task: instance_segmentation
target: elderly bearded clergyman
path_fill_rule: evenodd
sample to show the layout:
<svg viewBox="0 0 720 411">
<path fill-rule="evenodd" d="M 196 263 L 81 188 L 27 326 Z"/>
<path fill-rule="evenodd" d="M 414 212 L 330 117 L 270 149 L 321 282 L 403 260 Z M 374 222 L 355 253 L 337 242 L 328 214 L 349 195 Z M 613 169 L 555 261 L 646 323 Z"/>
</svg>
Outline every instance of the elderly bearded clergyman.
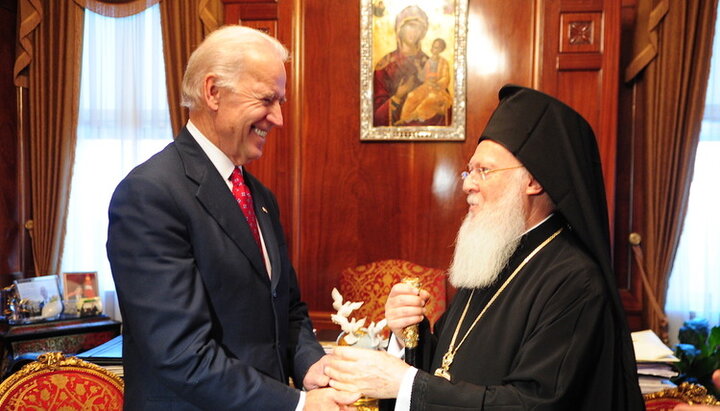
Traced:
<svg viewBox="0 0 720 411">
<path fill-rule="evenodd" d="M 484 130 L 464 177 L 463 187 L 470 209 L 459 231 L 450 276 L 451 283 L 460 290 L 431 335 L 423 315 L 428 294 L 400 283 L 392 288 L 385 308 L 388 324 L 399 341 L 404 327 L 421 322 L 418 369 L 387 353 L 339 347 L 325 369 L 332 387 L 380 398 L 397 398 L 396 409 L 431 410 L 436 409 L 643 410 L 632 346 L 611 267 L 606 203 L 597 144 L 589 124 L 576 112 L 556 99 L 531 89 L 507 85 L 499 91 L 500 102 Z"/>
</svg>

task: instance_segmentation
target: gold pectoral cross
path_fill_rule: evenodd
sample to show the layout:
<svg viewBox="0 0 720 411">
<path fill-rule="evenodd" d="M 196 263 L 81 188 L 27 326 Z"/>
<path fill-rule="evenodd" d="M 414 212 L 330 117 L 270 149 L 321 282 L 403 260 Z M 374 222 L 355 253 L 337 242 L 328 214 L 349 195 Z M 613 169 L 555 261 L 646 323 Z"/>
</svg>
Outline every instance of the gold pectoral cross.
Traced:
<svg viewBox="0 0 720 411">
<path fill-rule="evenodd" d="M 443 357 L 441 367 L 435 370 L 434 375 L 445 378 L 446 380 L 451 381 L 451 376 L 449 372 L 449 368 L 452 363 L 454 359 L 454 355 L 451 351 L 447 351 Z"/>
</svg>

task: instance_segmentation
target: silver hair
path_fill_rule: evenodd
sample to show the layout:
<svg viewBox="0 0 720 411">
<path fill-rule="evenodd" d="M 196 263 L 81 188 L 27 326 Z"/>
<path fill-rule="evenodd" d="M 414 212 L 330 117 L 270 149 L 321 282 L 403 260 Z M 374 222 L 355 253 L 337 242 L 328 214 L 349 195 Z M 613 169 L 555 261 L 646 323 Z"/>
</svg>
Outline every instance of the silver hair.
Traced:
<svg viewBox="0 0 720 411">
<path fill-rule="evenodd" d="M 191 55 L 186 68 L 182 83 L 181 105 L 193 109 L 200 107 L 203 93 L 203 79 L 209 73 L 214 73 L 217 77 L 216 86 L 232 89 L 235 83 L 245 73 L 247 63 L 259 54 L 274 51 L 282 62 L 286 62 L 289 58 L 289 51 L 276 39 L 260 31 L 247 27 L 236 25 L 224 26 L 209 34 Z"/>
</svg>

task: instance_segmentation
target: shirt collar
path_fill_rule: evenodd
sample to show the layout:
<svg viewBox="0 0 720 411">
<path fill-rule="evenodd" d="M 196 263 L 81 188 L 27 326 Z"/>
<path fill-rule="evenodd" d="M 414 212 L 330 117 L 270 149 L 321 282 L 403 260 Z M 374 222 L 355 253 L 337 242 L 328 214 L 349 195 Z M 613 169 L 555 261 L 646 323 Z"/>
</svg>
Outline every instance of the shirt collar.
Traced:
<svg viewBox="0 0 720 411">
<path fill-rule="evenodd" d="M 227 181 L 231 175 L 235 167 L 232 161 L 195 126 L 192 121 L 188 120 L 186 127 L 192 136 L 199 145 L 203 151 L 208 157 L 223 179 Z"/>
<path fill-rule="evenodd" d="M 525 232 L 523 235 L 525 235 L 541 225 L 549 219 L 554 215 L 554 211 L 553 213 L 550 213 L 546 218 L 539 222 L 535 225 L 526 231 Z"/>
</svg>

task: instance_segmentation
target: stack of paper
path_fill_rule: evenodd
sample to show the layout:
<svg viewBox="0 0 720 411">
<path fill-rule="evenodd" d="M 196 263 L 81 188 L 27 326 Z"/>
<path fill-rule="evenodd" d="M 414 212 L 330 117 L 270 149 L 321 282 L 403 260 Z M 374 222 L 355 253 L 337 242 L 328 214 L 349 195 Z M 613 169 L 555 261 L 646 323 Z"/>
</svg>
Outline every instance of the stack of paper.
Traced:
<svg viewBox="0 0 720 411">
<path fill-rule="evenodd" d="M 678 358 L 674 356 L 673 351 L 664 344 L 662 342 L 652 330 L 644 330 L 637 332 L 632 332 L 632 338 L 637 364 L 640 387 L 643 394 L 659 391 L 676 386 L 668 380 L 678 374 L 671 365 L 675 362 L 679 362 Z"/>
<path fill-rule="evenodd" d="M 84 352 L 77 355 L 77 357 L 100 366 L 122 377 L 124 376 L 124 371 L 122 363 L 122 336 L 118 336 L 103 344 L 90 350 Z"/>
</svg>

